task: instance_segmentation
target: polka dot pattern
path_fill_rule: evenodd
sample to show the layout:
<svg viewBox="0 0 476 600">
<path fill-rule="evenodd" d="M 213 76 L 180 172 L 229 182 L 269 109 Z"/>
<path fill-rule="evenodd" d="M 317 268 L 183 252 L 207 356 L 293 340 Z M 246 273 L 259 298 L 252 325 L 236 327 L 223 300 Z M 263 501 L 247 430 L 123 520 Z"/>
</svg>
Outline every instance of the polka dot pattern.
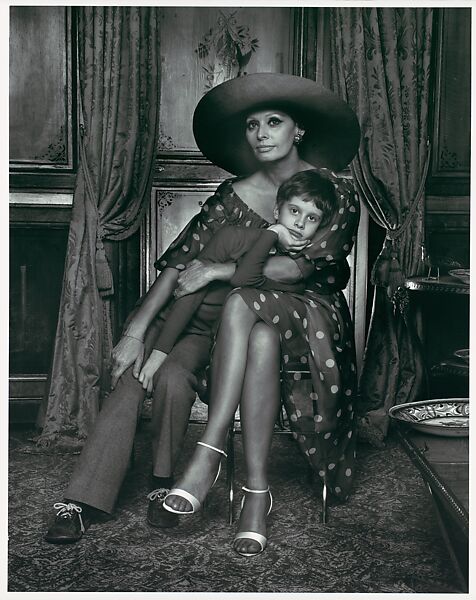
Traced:
<svg viewBox="0 0 476 600">
<path fill-rule="evenodd" d="M 306 359 L 312 363 L 312 376 L 284 376 L 282 387 L 283 401 L 288 410 L 293 436 L 318 476 L 327 481 L 330 493 L 344 499 L 349 495 L 355 472 L 355 417 L 351 406 L 356 385 L 356 371 L 354 360 L 353 329 L 348 317 L 346 301 L 339 289 L 342 279 L 340 265 L 352 249 L 356 234 L 360 210 L 358 198 L 350 180 L 339 177 L 330 171 L 323 169 L 322 174 L 334 184 L 338 206 L 337 213 L 328 225 L 317 231 L 316 236 L 306 250 L 306 256 L 314 265 L 313 275 L 306 281 L 306 291 L 301 295 L 241 287 L 239 292 L 250 309 L 279 333 L 283 368 L 298 364 L 297 370 L 309 367 Z M 226 180 L 218 189 L 155 265 L 160 270 L 168 266 L 178 268 L 185 267 L 206 245 L 214 233 L 224 225 L 261 228 L 269 225 L 234 193 L 232 180 Z"/>
</svg>

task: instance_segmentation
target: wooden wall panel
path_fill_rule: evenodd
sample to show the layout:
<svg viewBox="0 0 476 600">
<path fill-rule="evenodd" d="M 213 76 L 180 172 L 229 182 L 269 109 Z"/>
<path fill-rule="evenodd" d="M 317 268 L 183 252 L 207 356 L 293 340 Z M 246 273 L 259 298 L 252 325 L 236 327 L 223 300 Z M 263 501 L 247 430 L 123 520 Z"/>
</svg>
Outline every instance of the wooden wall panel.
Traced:
<svg viewBox="0 0 476 600">
<path fill-rule="evenodd" d="M 157 271 L 154 267 L 154 262 L 168 247 L 194 215 L 200 211 L 203 204 L 214 192 L 216 188 L 215 184 L 207 186 L 194 187 L 183 185 L 181 186 L 163 186 L 152 190 L 151 206 L 143 230 L 144 263 L 141 270 L 145 278 L 142 282 L 142 290 L 147 290 L 154 281 L 157 275 Z"/>
<path fill-rule="evenodd" d="M 429 196 L 425 199 L 427 203 L 426 230 L 427 248 L 433 262 L 440 265 L 440 273 L 445 273 L 452 268 L 470 266 L 470 217 L 469 210 L 470 202 L 469 197 L 456 196 L 452 197 L 435 197 Z"/>
<path fill-rule="evenodd" d="M 15 6 L 10 8 L 10 83 L 9 87 L 10 113 L 10 158 L 11 166 L 18 169 L 73 169 L 72 75 L 71 70 L 71 12 L 69 8 L 56 6 L 44 7 Z"/>
<path fill-rule="evenodd" d="M 434 90 L 431 168 L 427 182 L 426 211 L 426 246 L 433 263 L 439 265 L 442 274 L 457 266 L 469 267 L 470 253 L 470 199 L 469 195 L 471 135 L 471 10 L 466 8 L 446 8 L 435 11 L 434 64 Z"/>
<path fill-rule="evenodd" d="M 471 112 L 471 10 L 463 8 L 446 8 L 436 12 L 435 60 L 434 65 L 435 79 L 432 138 L 433 142 L 432 161 L 429 183 L 429 191 L 434 195 L 467 195 L 469 191 Z"/>
<path fill-rule="evenodd" d="M 195 106 L 205 92 L 210 88 L 237 75 L 240 66 L 233 58 L 236 46 L 222 44 L 231 38 L 222 35 L 228 26 L 235 33 L 241 30 L 245 44 L 255 38 L 257 46 L 248 59 L 240 57 L 245 72 L 292 72 L 292 45 L 291 8 L 264 8 L 164 7 L 162 11 L 161 34 L 162 75 L 159 151 L 197 152 L 192 131 L 192 117 Z M 209 54 L 198 53 L 199 46 Z"/>
</svg>

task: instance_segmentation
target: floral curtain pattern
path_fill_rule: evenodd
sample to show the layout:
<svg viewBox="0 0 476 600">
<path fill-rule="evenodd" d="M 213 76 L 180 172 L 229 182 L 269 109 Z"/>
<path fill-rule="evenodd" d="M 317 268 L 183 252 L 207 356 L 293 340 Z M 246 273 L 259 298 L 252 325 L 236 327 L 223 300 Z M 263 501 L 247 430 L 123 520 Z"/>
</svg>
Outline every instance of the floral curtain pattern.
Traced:
<svg viewBox="0 0 476 600">
<path fill-rule="evenodd" d="M 78 37 L 81 119 L 80 162 L 74 195 L 61 300 L 48 393 L 40 410 L 38 425 L 43 428 L 38 444 L 79 445 L 86 438 L 99 410 L 102 396 L 108 387 L 108 369 L 112 343 L 111 324 L 109 310 L 114 288 L 112 276 L 104 249 L 103 240 L 119 241 L 136 232 L 149 201 L 158 124 L 160 81 L 159 26 L 158 8 L 152 7 L 90 7 L 78 7 Z"/>
<path fill-rule="evenodd" d="M 424 240 L 424 187 L 429 158 L 428 121 L 429 82 L 433 11 L 429 8 L 331 8 L 332 78 L 335 89 L 356 111 L 362 130 L 361 146 L 351 168 L 357 190 L 374 220 L 386 230 L 385 243 L 372 271 L 372 282 L 375 286 L 373 311 L 367 341 L 360 384 L 362 397 L 360 427 L 360 434 L 377 445 L 382 443 L 389 427 L 388 410 L 392 405 L 417 400 L 422 391 L 423 367 L 419 354 L 413 351 L 415 342 L 398 307 L 398 287 L 406 277 L 419 274 L 421 267 L 421 250 Z"/>
</svg>

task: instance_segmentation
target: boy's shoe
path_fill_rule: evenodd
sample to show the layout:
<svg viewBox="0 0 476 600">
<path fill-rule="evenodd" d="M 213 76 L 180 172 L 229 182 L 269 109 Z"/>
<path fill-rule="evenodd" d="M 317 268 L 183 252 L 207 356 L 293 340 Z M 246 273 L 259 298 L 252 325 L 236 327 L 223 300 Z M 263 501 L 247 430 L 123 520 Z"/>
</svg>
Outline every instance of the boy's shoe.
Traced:
<svg viewBox="0 0 476 600">
<path fill-rule="evenodd" d="M 54 522 L 49 529 L 44 538 L 47 543 L 61 544 L 74 543 L 80 540 L 90 524 L 91 520 L 81 506 L 72 502 L 60 502 L 53 505 L 57 511 Z"/>
<path fill-rule="evenodd" d="M 150 492 L 147 497 L 149 501 L 147 513 L 147 521 L 150 526 L 157 528 L 165 528 L 174 527 L 179 524 L 179 518 L 177 514 L 171 513 L 164 509 L 163 502 L 170 490 L 166 488 L 159 488 Z"/>
</svg>

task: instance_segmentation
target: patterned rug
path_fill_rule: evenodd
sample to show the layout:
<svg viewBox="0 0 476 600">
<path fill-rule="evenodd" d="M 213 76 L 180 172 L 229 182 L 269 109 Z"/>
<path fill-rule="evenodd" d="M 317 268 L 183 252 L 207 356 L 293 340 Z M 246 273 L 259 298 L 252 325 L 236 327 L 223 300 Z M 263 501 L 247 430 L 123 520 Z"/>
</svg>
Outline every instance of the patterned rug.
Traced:
<svg viewBox="0 0 476 600">
<path fill-rule="evenodd" d="M 355 491 L 346 504 L 329 506 L 329 524 L 321 524 L 319 490 L 309 484 L 307 467 L 292 439 L 287 436 L 274 436 L 270 468 L 270 480 L 275 502 L 269 521 L 269 546 L 259 557 L 243 558 L 230 548 L 236 525 L 228 526 L 224 475 L 213 489 L 205 512 L 181 518 L 179 527 L 162 532 L 149 527 L 145 521 L 146 498 L 150 466 L 148 425 L 143 423 L 137 437 L 136 464 L 125 480 L 114 521 L 92 525 L 80 543 L 67 546 L 56 546 L 45 543 L 42 538 L 52 515 L 52 504 L 62 499 L 62 493 L 77 456 L 69 454 L 38 454 L 29 439 L 33 432 L 13 431 L 10 440 L 9 513 L 9 592 L 76 592 L 81 591 L 170 592 L 403 593 L 457 593 L 456 580 L 437 526 L 430 499 L 420 477 L 395 439 L 389 438 L 385 448 L 378 449 L 362 444 L 359 449 Z M 238 434 L 236 447 L 237 461 L 236 483 L 243 484 L 241 438 Z M 189 456 L 202 428 L 192 424 L 184 456 Z"/>
</svg>

